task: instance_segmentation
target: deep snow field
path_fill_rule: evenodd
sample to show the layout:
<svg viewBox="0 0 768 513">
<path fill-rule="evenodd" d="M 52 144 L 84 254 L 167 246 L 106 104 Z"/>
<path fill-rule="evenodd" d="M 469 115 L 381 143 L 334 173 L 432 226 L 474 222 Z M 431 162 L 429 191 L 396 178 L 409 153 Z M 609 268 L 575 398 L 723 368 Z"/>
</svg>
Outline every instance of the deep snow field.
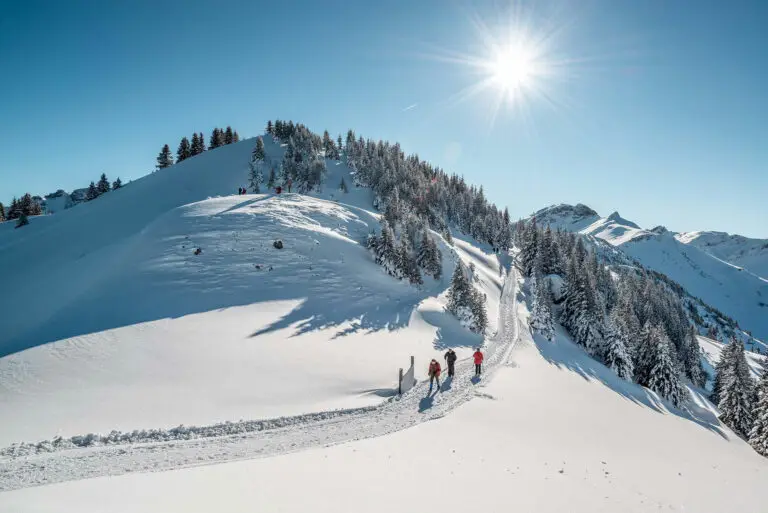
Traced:
<svg viewBox="0 0 768 513">
<path fill-rule="evenodd" d="M 764 511 L 764 487 L 768 479 L 768 462 L 719 424 L 708 409 L 692 407 L 691 413 L 671 410 L 651 392 L 619 380 L 560 333 L 554 343 L 532 338 L 523 327 L 520 341 L 490 382 L 479 384 L 475 398 L 445 417 L 388 436 L 268 458 L 162 472 L 78 481 L 10 492 L 1 496 L 0 511 L 48 512 L 65 503 L 70 511 L 101 512 L 317 511 L 426 511 L 433 507 L 464 510 L 543 512 L 631 512 L 672 511 L 683 512 Z M 524 303 L 519 304 L 520 318 L 528 315 Z"/>
</svg>

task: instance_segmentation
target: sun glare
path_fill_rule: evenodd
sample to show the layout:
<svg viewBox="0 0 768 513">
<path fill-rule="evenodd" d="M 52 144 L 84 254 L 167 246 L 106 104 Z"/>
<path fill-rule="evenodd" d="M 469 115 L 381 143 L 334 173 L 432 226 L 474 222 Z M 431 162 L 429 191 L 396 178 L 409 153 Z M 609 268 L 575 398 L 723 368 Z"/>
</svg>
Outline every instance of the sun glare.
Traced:
<svg viewBox="0 0 768 513">
<path fill-rule="evenodd" d="M 534 66 L 533 58 L 522 48 L 508 48 L 503 51 L 498 53 L 491 64 L 492 68 L 493 79 L 497 86 L 501 88 L 504 92 L 511 93 L 521 88 L 532 85 Z"/>
<path fill-rule="evenodd" d="M 574 61 L 558 51 L 565 26 L 557 21 L 558 16 L 539 13 L 532 7 L 526 10 L 517 0 L 512 0 L 511 7 L 508 11 L 491 17 L 494 23 L 489 24 L 476 12 L 468 12 L 468 20 L 474 30 L 475 41 L 470 41 L 470 49 L 465 52 L 456 52 L 438 48 L 438 54 L 431 57 L 444 61 L 462 65 L 477 78 L 452 97 L 450 101 L 458 103 L 472 98 L 488 105 L 491 127 L 502 112 L 525 118 L 532 115 L 532 107 L 537 101 L 555 108 L 563 106 L 556 98 L 563 92 L 556 83 L 566 79 L 567 69 Z"/>
</svg>

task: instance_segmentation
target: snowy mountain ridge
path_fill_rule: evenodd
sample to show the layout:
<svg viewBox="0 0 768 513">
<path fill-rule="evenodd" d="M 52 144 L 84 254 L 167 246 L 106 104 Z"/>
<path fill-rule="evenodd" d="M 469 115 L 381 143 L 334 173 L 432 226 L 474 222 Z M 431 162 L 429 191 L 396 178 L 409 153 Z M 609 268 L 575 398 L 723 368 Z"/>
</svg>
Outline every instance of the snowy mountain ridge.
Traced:
<svg viewBox="0 0 768 513">
<path fill-rule="evenodd" d="M 623 218 L 616 212 L 607 217 L 602 217 L 592 209 L 582 204 L 572 205 L 559 204 L 541 209 L 531 216 L 540 224 L 588 235 L 605 241 L 646 267 L 664 274 L 685 288 L 691 296 L 698 298 L 720 310 L 737 321 L 740 327 L 762 340 L 768 340 L 768 282 L 699 248 L 693 242 L 700 237 L 685 237 L 670 231 L 661 225 L 650 230 L 640 228 L 637 224 Z"/>
<path fill-rule="evenodd" d="M 675 237 L 679 242 L 696 247 L 720 259 L 750 271 L 764 279 L 768 280 L 768 239 L 756 239 L 723 232 L 711 231 L 678 232 Z"/>
</svg>

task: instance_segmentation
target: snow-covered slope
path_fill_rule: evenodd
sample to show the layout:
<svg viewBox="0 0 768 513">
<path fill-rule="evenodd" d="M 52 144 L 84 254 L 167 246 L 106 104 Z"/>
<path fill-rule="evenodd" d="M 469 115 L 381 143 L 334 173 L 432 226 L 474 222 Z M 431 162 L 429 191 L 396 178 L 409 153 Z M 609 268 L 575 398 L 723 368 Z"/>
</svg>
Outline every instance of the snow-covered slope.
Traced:
<svg viewBox="0 0 768 513">
<path fill-rule="evenodd" d="M 705 400 L 699 397 L 688 413 L 671 409 L 650 392 L 620 380 L 559 332 L 555 343 L 531 338 L 523 326 L 522 338 L 514 348 L 508 365 L 499 369 L 491 382 L 477 384 L 476 398 L 447 416 L 387 436 L 267 458 L 158 473 L 134 474 L 25 489 L 3 494 L 0 511 L 55 511 L 62 503 L 72 510 L 86 513 L 109 510 L 118 513 L 154 511 L 195 513 L 216 510 L 232 511 L 337 512 L 344 503 L 361 512 L 456 510 L 596 513 L 670 511 L 708 513 L 735 511 L 764 512 L 764 484 L 768 478 L 768 462 L 718 422 Z M 527 315 L 525 304 L 520 305 L 521 317 Z"/>
<path fill-rule="evenodd" d="M 437 235 L 444 257 L 443 280 L 425 279 L 424 287 L 416 288 L 387 276 L 361 244 L 378 222 L 378 216 L 363 208 L 371 205 L 370 190 L 353 188 L 345 195 L 334 189 L 343 176 L 352 184 L 347 167 L 330 160 L 326 191 L 314 197 L 292 194 L 230 195 L 246 182 L 247 166 L 254 140 L 211 151 L 144 178 L 83 205 L 53 215 L 35 218 L 22 230 L 0 229 L 2 282 L 15 294 L 0 294 L 0 311 L 14 313 L 3 317 L 0 336 L 0 402 L 0 445 L 79 434 L 266 418 L 378 403 L 396 387 L 398 367 L 407 367 L 412 354 L 420 367 L 450 345 L 464 358 L 483 339 L 463 329 L 443 308 L 455 257 L 476 265 L 479 285 L 489 296 L 490 331 L 494 331 L 503 276 L 500 262 L 490 250 L 458 239 L 450 249 Z M 268 153 L 277 159 L 282 149 L 269 142 Z M 276 238 L 284 241 L 282 251 L 272 246 Z"/>
<path fill-rule="evenodd" d="M 745 269 L 768 281 L 768 239 L 754 239 L 722 232 L 704 231 L 678 233 L 675 237 L 678 241 L 698 248 L 722 260 Z"/>
<path fill-rule="evenodd" d="M 715 307 L 736 320 L 742 329 L 751 331 L 754 336 L 762 340 L 768 339 L 768 282 L 740 268 L 720 260 L 692 245 L 682 243 L 670 232 L 663 227 L 644 230 L 637 225 L 624 219 L 616 212 L 605 218 L 600 218 L 598 214 L 583 205 L 558 205 L 540 210 L 533 215 L 539 224 L 549 224 L 555 227 L 594 236 L 616 246 L 643 265 L 666 275 L 681 285 L 692 295 Z"/>
</svg>

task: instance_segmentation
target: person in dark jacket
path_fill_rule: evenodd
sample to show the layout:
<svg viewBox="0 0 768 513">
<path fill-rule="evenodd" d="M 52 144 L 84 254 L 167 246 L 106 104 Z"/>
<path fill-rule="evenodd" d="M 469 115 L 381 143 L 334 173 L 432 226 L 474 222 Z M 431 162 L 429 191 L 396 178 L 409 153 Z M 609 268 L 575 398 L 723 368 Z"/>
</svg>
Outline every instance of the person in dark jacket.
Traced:
<svg viewBox="0 0 768 513">
<path fill-rule="evenodd" d="M 454 350 L 451 348 L 445 353 L 444 358 L 447 364 L 448 370 L 448 376 L 453 377 L 455 373 L 455 363 L 457 359 L 457 356 Z"/>
</svg>

